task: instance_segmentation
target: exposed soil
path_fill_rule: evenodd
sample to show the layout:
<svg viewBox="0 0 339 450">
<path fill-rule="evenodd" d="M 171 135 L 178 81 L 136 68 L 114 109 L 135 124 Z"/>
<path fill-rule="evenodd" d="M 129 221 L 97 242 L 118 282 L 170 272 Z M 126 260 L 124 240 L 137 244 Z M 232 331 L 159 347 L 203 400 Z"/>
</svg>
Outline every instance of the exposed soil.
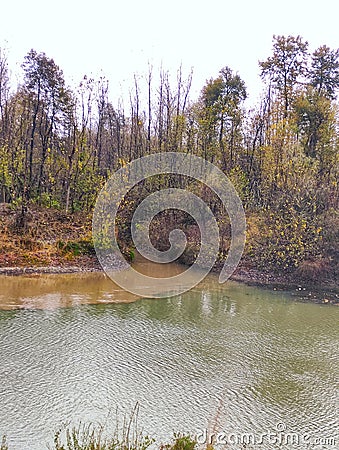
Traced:
<svg viewBox="0 0 339 450">
<path fill-rule="evenodd" d="M 279 274 L 265 273 L 247 265 L 246 263 L 242 262 L 231 277 L 232 280 L 242 282 L 251 285 L 276 290 L 287 291 L 291 292 L 300 300 L 308 302 L 339 305 L 339 288 L 335 281 L 330 279 L 323 280 L 318 283 L 313 282 L 299 278 L 294 274 Z"/>
<path fill-rule="evenodd" d="M 26 272 L 57 272 L 90 270 L 100 269 L 91 240 L 91 218 L 81 213 L 69 214 L 56 210 L 37 207 L 30 207 L 26 215 L 25 228 L 18 228 L 17 219 L 20 214 L 20 209 L 13 209 L 9 204 L 0 204 L 0 273 L 8 273 L 13 274 Z"/>
<path fill-rule="evenodd" d="M 0 275 L 17 275 L 39 273 L 67 273 L 97 271 L 102 270 L 95 254 L 91 239 L 91 216 L 80 213 L 68 214 L 61 211 L 34 206 L 29 209 L 24 230 L 17 227 L 17 218 L 20 213 L 20 209 L 15 209 L 7 204 L 0 204 Z M 339 304 L 339 290 L 337 280 L 327 277 L 311 280 L 300 277 L 298 273 L 274 273 L 261 271 L 252 266 L 250 260 L 243 259 L 231 279 L 249 284 L 275 289 L 291 291 L 304 300 L 328 304 Z"/>
</svg>

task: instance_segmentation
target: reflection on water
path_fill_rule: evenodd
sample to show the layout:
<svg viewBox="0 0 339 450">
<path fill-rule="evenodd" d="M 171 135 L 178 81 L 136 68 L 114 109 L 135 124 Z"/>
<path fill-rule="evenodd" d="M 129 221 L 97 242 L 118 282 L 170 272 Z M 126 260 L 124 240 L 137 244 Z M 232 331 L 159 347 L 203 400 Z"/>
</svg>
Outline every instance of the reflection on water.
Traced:
<svg viewBox="0 0 339 450">
<path fill-rule="evenodd" d="M 112 284 L 111 280 L 104 273 L 90 273 L 86 274 L 39 275 L 11 277 L 0 276 L 0 309 L 15 309 L 19 308 L 34 309 L 50 309 L 75 306 L 82 304 L 100 303 L 129 302 L 136 300 L 136 296 L 120 289 L 118 286 Z"/>
<path fill-rule="evenodd" d="M 105 421 L 110 410 L 114 420 L 116 408 L 129 412 L 138 400 L 140 404 L 140 425 L 160 442 L 172 435 L 173 430 L 194 433 L 206 429 L 228 433 L 264 433 L 276 431 L 277 424 L 283 422 L 289 432 L 306 433 L 315 437 L 335 437 L 337 425 L 336 368 L 338 364 L 337 308 L 294 302 L 287 294 L 247 287 L 236 283 L 217 284 L 217 277 L 211 276 L 198 287 L 180 296 L 168 299 L 144 299 L 134 302 L 135 297 L 120 290 L 102 274 L 1 278 L 0 303 L 5 310 L 0 311 L 0 400 L 1 404 L 0 433 L 8 434 L 12 450 L 38 450 L 46 448 L 46 442 L 51 442 L 52 432 L 66 421 Z M 268 449 L 276 448 L 266 442 L 259 448 Z M 165 270 L 180 270 L 176 267 Z"/>
<path fill-rule="evenodd" d="M 30 275 L 14 277 L 0 276 L 0 309 L 15 309 L 19 308 L 34 309 L 51 309 L 55 308 L 76 306 L 80 304 L 113 303 L 128 303 L 137 300 L 138 296 L 125 291 L 111 281 L 109 277 L 103 273 L 97 272 L 95 273 L 45 275 Z M 138 271 L 146 275 L 159 278 L 175 276 L 183 271 L 183 266 L 176 264 L 155 264 L 144 262 L 142 259 L 134 264 L 134 268 Z"/>
</svg>

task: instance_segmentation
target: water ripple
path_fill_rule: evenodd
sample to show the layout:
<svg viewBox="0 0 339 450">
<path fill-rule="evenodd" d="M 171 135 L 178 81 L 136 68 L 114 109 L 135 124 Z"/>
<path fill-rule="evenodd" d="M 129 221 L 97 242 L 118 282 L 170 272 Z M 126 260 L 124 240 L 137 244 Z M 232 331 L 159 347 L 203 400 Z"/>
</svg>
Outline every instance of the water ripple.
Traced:
<svg viewBox="0 0 339 450">
<path fill-rule="evenodd" d="M 96 285 L 91 274 L 88 286 L 89 292 L 81 292 L 79 286 L 85 278 L 68 280 L 65 294 L 58 283 L 58 292 L 38 294 L 31 289 L 29 297 L 21 298 L 21 304 L 40 305 L 44 302 L 65 305 L 64 295 L 70 300 L 70 291 L 79 292 L 71 297 L 72 307 L 9 311 L 0 311 L 0 343 L 1 367 L 0 399 L 2 407 L 0 432 L 9 435 L 11 450 L 41 450 L 51 441 L 53 431 L 66 421 L 105 421 L 109 412 L 117 408 L 128 413 L 137 401 L 141 404 L 140 425 L 160 441 L 168 440 L 174 430 L 194 433 L 206 427 L 220 431 L 265 433 L 283 422 L 288 429 L 327 437 L 335 434 L 337 424 L 336 411 L 336 368 L 338 364 L 336 324 L 338 309 L 290 302 L 288 297 L 234 284 L 219 288 L 210 281 L 208 285 L 172 299 L 148 300 L 125 304 L 107 304 L 116 294 L 110 292 L 105 280 L 99 278 Z M 89 305 L 97 301 L 102 304 Z"/>
</svg>

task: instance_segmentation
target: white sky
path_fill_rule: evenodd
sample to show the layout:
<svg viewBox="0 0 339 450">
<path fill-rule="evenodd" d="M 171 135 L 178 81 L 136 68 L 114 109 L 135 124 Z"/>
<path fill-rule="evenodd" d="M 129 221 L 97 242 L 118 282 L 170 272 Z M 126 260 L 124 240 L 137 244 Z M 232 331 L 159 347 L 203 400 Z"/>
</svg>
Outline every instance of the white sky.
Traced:
<svg viewBox="0 0 339 450">
<path fill-rule="evenodd" d="M 166 1 L 146 0 L 142 1 L 132 0 L 97 0 L 93 1 L 79 0 L 1 0 L 0 13 L 0 47 L 8 48 L 10 67 L 19 74 L 23 58 L 31 48 L 44 52 L 63 69 L 67 82 L 79 81 L 84 74 L 97 76 L 102 72 L 110 81 L 110 91 L 112 100 L 120 95 L 122 85 L 124 90 L 132 86 L 133 73 L 146 74 L 149 61 L 156 69 L 161 65 L 174 73 L 181 63 L 186 74 L 193 68 L 193 94 L 197 95 L 207 79 L 217 77 L 219 70 L 226 65 L 237 71 L 246 83 L 250 97 L 254 100 L 261 90 L 261 83 L 259 77 L 258 60 L 266 59 L 271 53 L 273 34 L 300 35 L 309 42 L 311 51 L 324 43 L 333 48 L 339 47 L 339 0 L 283 0 L 279 1 L 259 0 L 211 0 L 207 1 L 177 0 Z"/>
</svg>

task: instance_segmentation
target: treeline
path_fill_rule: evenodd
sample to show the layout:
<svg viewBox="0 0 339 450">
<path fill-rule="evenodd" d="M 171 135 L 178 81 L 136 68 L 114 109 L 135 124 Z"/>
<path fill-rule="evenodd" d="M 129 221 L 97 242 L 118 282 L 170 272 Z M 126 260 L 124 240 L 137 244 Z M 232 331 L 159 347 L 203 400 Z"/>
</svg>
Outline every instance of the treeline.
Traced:
<svg viewBox="0 0 339 450">
<path fill-rule="evenodd" d="M 263 83 L 263 93 L 259 105 L 246 110 L 243 104 L 249 93 L 241 76 L 226 66 L 203 86 L 198 100 L 190 99 L 192 73 L 187 77 L 178 69 L 176 82 L 172 83 L 166 71 L 155 74 L 150 70 L 141 84 L 137 77 L 130 94 L 128 111 L 124 109 L 121 101 L 112 102 L 109 93 L 109 82 L 104 78 L 95 80 L 85 76 L 75 91 L 66 86 L 62 70 L 45 54 L 31 50 L 22 63 L 23 83 L 13 90 L 5 53 L 0 50 L 0 201 L 22 205 L 35 203 L 68 211 L 91 210 L 101 187 L 110 174 L 131 160 L 153 152 L 175 151 L 192 153 L 201 156 L 219 166 L 232 180 L 248 211 L 263 211 L 269 234 L 259 242 L 265 248 L 270 242 L 274 247 L 272 265 L 295 266 L 307 257 L 320 252 L 317 242 L 323 234 L 323 223 L 338 207 L 338 107 L 336 96 L 339 86 L 339 50 L 324 45 L 312 52 L 300 36 L 274 36 L 272 54 L 259 64 Z M 280 244 L 286 254 L 276 255 Z"/>
</svg>

